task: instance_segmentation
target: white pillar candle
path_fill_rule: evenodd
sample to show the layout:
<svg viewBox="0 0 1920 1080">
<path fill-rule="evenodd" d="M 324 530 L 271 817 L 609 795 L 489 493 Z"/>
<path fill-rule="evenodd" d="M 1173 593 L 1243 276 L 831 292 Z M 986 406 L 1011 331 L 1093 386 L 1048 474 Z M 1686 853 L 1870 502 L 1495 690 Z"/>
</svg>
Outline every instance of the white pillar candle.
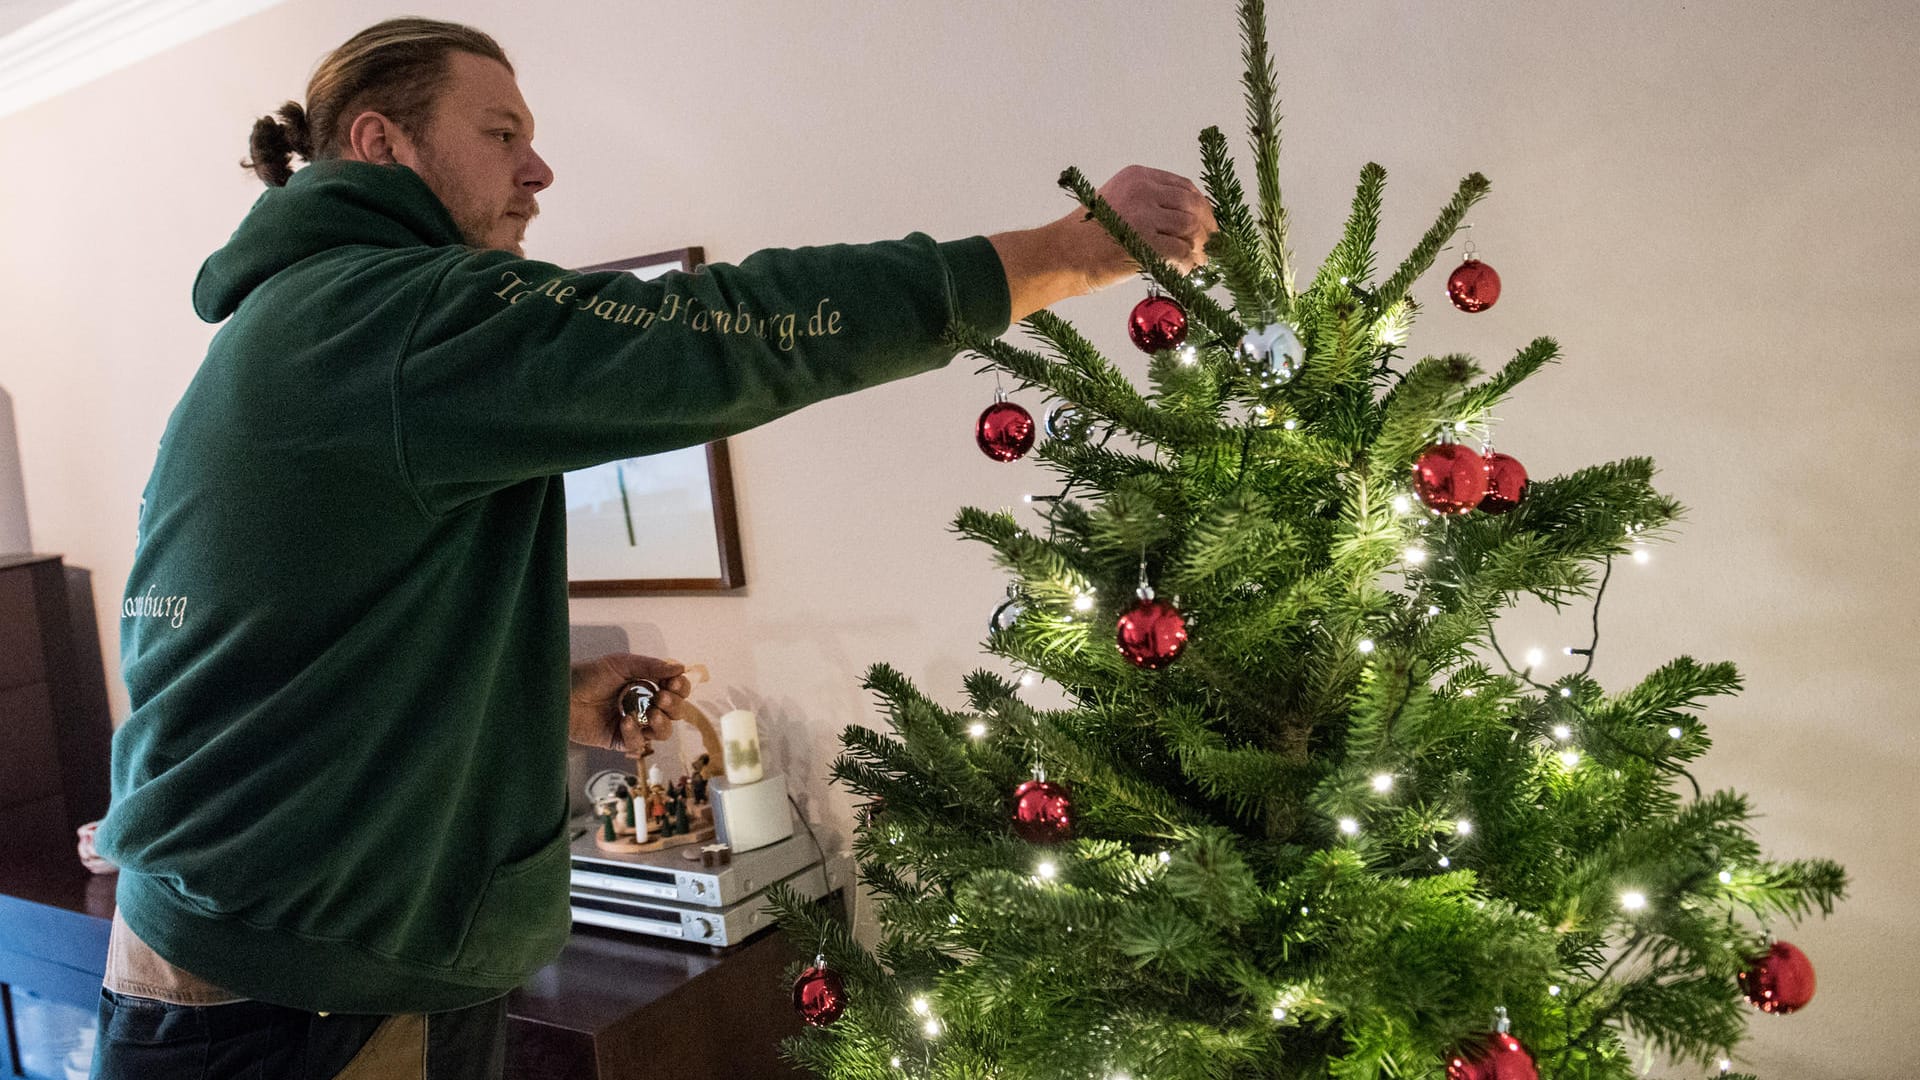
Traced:
<svg viewBox="0 0 1920 1080">
<path fill-rule="evenodd" d="M 721 734 L 726 778 L 731 785 L 751 784 L 760 781 L 764 774 L 761 757 L 761 747 L 755 714 L 749 710 L 734 710 L 721 717 Z"/>
</svg>

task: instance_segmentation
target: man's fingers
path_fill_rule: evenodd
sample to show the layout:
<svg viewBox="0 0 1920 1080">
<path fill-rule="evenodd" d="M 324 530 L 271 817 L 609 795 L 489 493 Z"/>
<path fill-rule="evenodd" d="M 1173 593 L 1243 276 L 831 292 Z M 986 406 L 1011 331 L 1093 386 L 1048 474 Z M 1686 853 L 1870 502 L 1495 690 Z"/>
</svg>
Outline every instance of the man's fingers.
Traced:
<svg viewBox="0 0 1920 1080">
<path fill-rule="evenodd" d="M 1189 272 L 1206 261 L 1203 237 L 1197 238 L 1190 232 L 1182 230 L 1178 232 L 1158 231 L 1148 238 L 1149 244 L 1180 271 Z"/>
<path fill-rule="evenodd" d="M 627 679 L 645 678 L 659 684 L 663 684 L 672 679 L 684 679 L 685 665 L 678 662 L 630 654 L 610 658 Z"/>
</svg>

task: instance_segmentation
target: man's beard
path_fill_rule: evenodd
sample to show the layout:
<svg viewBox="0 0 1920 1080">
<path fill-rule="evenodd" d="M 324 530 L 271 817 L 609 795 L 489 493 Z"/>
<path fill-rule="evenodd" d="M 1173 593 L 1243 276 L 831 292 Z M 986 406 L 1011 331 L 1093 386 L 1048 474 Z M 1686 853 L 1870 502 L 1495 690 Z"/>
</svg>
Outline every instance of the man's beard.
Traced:
<svg viewBox="0 0 1920 1080">
<path fill-rule="evenodd" d="M 442 200 L 467 246 L 484 249 L 492 249 L 496 246 L 489 243 L 488 237 L 500 220 L 483 209 L 455 207 Z M 442 190 L 457 191 L 453 185 L 444 182 L 449 175 L 441 166 L 441 161 L 429 142 L 423 140 L 415 140 L 422 177 L 436 194 Z M 519 254 L 517 245 L 500 249 Z"/>
</svg>

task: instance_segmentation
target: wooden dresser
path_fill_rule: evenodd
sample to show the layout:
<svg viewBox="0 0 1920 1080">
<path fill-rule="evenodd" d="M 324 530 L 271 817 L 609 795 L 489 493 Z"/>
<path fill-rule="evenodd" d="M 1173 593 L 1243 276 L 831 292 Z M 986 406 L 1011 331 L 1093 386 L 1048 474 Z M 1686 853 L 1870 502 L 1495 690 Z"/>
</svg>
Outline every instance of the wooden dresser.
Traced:
<svg viewBox="0 0 1920 1080">
<path fill-rule="evenodd" d="M 0 555 L 0 847 L 13 850 L 37 849 L 72 850 L 78 826 L 104 816 L 109 800 L 109 753 L 112 723 L 105 707 L 104 681 L 94 642 L 76 647 L 76 626 L 92 631 L 92 611 L 72 612 L 69 601 L 69 574 L 58 555 Z"/>
<path fill-rule="evenodd" d="M 578 926 L 561 957 L 511 993 L 508 1004 L 507 1080 L 799 1080 L 804 1076 L 779 1058 L 779 1042 L 800 1031 L 784 969 L 803 957 L 779 932 L 771 932 L 724 953 L 664 939 L 640 939 Z M 60 1063 L 76 1050 L 83 1063 L 94 1023 L 113 913 L 116 875 L 90 875 L 69 846 L 64 852 L 0 852 L 0 1077 L 67 1080 Z"/>
</svg>

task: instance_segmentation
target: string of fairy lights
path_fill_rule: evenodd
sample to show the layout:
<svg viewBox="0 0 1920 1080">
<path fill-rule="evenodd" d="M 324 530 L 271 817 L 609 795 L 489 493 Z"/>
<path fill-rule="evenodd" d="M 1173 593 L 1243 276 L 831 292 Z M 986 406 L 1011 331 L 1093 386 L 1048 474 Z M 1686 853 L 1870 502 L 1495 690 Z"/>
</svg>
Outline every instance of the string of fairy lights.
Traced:
<svg viewBox="0 0 1920 1080">
<path fill-rule="evenodd" d="M 1446 522 L 1474 510 L 1499 514 L 1517 507 L 1527 491 L 1525 469 L 1510 456 L 1493 452 L 1488 428 L 1461 421 L 1441 425 L 1436 438 L 1415 460 L 1411 487 L 1391 494 L 1388 503 L 1401 534 L 1398 539 L 1402 583 L 1420 600 L 1439 563 L 1446 559 Z M 1485 642 L 1513 682 L 1539 693 L 1555 719 L 1543 732 L 1542 765 L 1571 775 L 1595 765 L 1582 740 L 1607 738 L 1607 749 L 1636 757 L 1660 773 L 1686 778 L 1699 798 L 1699 783 L 1677 760 L 1636 750 L 1607 737 L 1576 692 L 1592 672 L 1599 641 L 1600 611 L 1619 554 L 1644 567 L 1652 558 L 1641 526 L 1629 526 L 1619 551 L 1607 554 L 1592 600 L 1592 636 L 1585 646 L 1565 646 L 1564 655 L 1585 658 L 1579 671 L 1548 683 L 1535 677 L 1545 666 L 1546 652 L 1537 646 L 1526 651 L 1524 668 L 1510 661 L 1488 617 Z M 1017 791 L 1015 832 L 1046 846 L 1027 879 L 1033 889 L 1061 888 L 1072 849 L 1049 846 L 1066 837 L 1067 805 L 1062 788 L 1047 784 L 1035 743 L 1035 779 Z M 1074 649 L 1096 642 L 1091 614 L 1100 604 L 1098 589 L 1090 580 L 1048 581 L 1044 590 L 1027 590 L 1015 581 L 989 620 L 990 638 L 1030 613 L 1047 615 L 1080 633 Z M 1447 1060 L 1449 1080 L 1535 1076 L 1532 1058 L 1509 1030 L 1503 1006 L 1484 1044 Z M 1183 342 L 1185 315 L 1156 291 L 1136 309 L 1130 328 L 1136 344 L 1148 352 L 1170 352 L 1183 367 L 1200 362 L 1197 346 Z M 997 392 L 977 431 L 982 450 L 997 461 L 1013 461 L 1033 445 L 1032 418 Z M 1287 381 L 1297 369 L 1298 338 L 1282 323 L 1250 333 L 1236 355 L 1252 362 L 1265 388 Z M 1471 859 L 1476 828 L 1470 814 L 1437 814 L 1439 828 L 1430 842 L 1433 865 L 1442 872 Z M 891 1068 L 904 1072 L 915 1058 L 931 1074 L 934 1043 L 947 1031 L 927 993 L 913 994 L 908 1003 L 922 1042 L 889 1057 Z M 1563 998 L 1569 1029 L 1558 1053 L 1564 1057 L 1599 1027 L 1604 1011 L 1577 1037 L 1571 1028 L 1574 1008 L 1628 959 L 1648 935 L 1639 929 L 1604 972 L 1569 997 L 1558 982 L 1546 987 L 1549 997 Z M 1051 440 L 1086 444 L 1096 426 L 1086 411 L 1064 400 L 1046 414 L 1044 429 Z M 1498 278 L 1470 252 L 1455 277 L 1471 272 L 1482 296 L 1449 295 L 1465 311 L 1484 310 L 1498 294 Z M 1298 1024 L 1310 997 L 1305 986 L 1279 989 L 1265 1015 L 1275 1024 Z M 1621 882 L 1616 895 L 1619 915 L 1633 924 L 1657 904 L 1638 883 Z M 1025 496 L 1047 523 L 1047 542 L 1056 540 L 1057 514 L 1078 483 L 1070 477 L 1058 494 Z M 1330 824 L 1344 841 L 1358 843 L 1367 833 L 1367 811 L 1364 807 L 1336 815 Z M 1246 421 L 1255 427 L 1295 431 L 1299 421 L 1272 408 L 1255 408 Z M 1186 634 L 1165 656 L 1139 656 L 1128 648 L 1126 617 L 1121 618 L 1121 650 L 1137 665 L 1154 671 L 1177 656 Z M 1393 798 L 1402 778 L 1389 768 L 1370 774 L 1367 785 L 1383 805 Z M 1143 877 L 1171 864 L 1172 852 L 1164 850 L 1136 858 Z M 1742 975 L 1743 988 L 1761 1010 L 1789 1012 L 1805 1002 L 1764 1002 Z M 1146 1076 L 1118 1066 L 1089 1074 L 1089 1080 L 1145 1080 Z M 1396 319 L 1382 318 L 1381 341 L 1395 345 L 1405 329 Z M 975 719 L 965 731 L 978 744 L 995 734 L 987 719 Z M 1026 818 L 1025 792 L 1042 787 L 1039 817 Z M 1372 657 L 1380 646 L 1362 633 L 1351 646 L 1363 658 Z M 1716 873 L 1722 887 L 1734 886 L 1739 868 L 1728 866 Z M 1675 746 L 1683 745 L 1688 729 L 1674 724 L 1665 733 Z M 1463 494 L 1448 487 L 1464 476 L 1480 485 Z M 1142 550 L 1140 597 L 1152 601 Z M 1457 443 L 1477 432 L 1483 449 L 1477 453 Z M 1475 697 L 1478 687 L 1468 684 L 1451 691 L 1463 699 Z M 1429 619 L 1443 616 L 1440 603 L 1422 603 Z M 1035 685 L 1037 671 L 1021 670 L 1022 688 Z M 1524 1071 L 1502 1071 L 1501 1061 L 1524 1063 Z M 1718 1060 L 1721 1075 L 1732 1071 L 1730 1056 Z M 1098 442 L 1102 446 L 1115 431 L 1109 426 Z M 1299 914 L 1308 918 L 1313 907 L 1302 903 Z M 1807 966 L 1806 993 L 1811 995 L 1811 968 Z M 1443 686 L 1456 672 L 1443 672 Z"/>
<path fill-rule="evenodd" d="M 1488 644 L 1509 675 L 1567 713 L 1566 720 L 1550 727 L 1551 759 L 1568 772 L 1583 768 L 1589 760 L 1578 745 L 1578 725 L 1591 719 L 1565 679 L 1549 684 L 1534 677 L 1545 661 L 1546 652 L 1538 647 L 1527 650 L 1525 667 L 1517 667 L 1508 659 L 1489 621 Z M 1420 508 L 1414 495 L 1402 492 L 1389 500 L 1395 516 L 1411 526 L 1401 558 L 1408 567 L 1424 567 L 1432 557 L 1424 527 L 1438 522 L 1443 528 L 1447 516 Z M 890 1066 L 899 1071 L 916 1057 L 931 1067 L 931 1046 L 946 1030 L 926 993 L 910 997 L 910 1010 L 927 1045 L 890 1057 Z M 1585 645 L 1562 648 L 1563 655 L 1583 657 L 1586 663 L 1573 678 L 1584 679 L 1592 669 L 1597 651 L 1600 607 L 1612 577 L 1614 557 L 1609 555 L 1592 603 L 1593 638 Z M 1059 595 L 1070 597 L 1059 614 L 1064 622 L 1084 618 L 1097 604 L 1097 589 L 1087 581 L 1055 582 Z M 1451 869 L 1464 853 L 1461 843 L 1474 835 L 1473 820 L 1460 814 L 1447 822 L 1452 845 L 1436 851 L 1433 862 L 1441 870 Z M 1064 855 L 1053 849 L 1035 860 L 1028 881 L 1033 888 L 1051 888 L 1060 885 Z M 1266 1014 L 1276 1025 L 1296 1020 L 1307 991 L 1298 987 L 1278 991 Z M 1629 918 L 1646 911 L 1652 903 L 1644 889 L 1627 884 L 1618 891 L 1619 910 Z M 1645 538 L 1637 527 L 1629 529 L 1625 554 L 1638 566 L 1648 565 L 1651 555 Z M 1372 773 L 1368 783 L 1374 795 L 1391 799 L 1399 779 L 1391 770 Z M 1341 815 L 1333 823 L 1342 837 L 1359 838 L 1366 829 L 1360 815 Z M 1054 496 L 1028 496 L 1026 501 L 1040 509 L 1051 529 L 1054 509 L 1071 489 Z M 1163 850 L 1139 859 L 1142 874 L 1170 864 L 1171 852 Z M 993 733 L 985 719 L 975 719 L 965 731 L 977 743 Z M 1025 612 L 1029 599 L 1014 588 L 1008 590 L 1013 619 Z M 1654 766 L 1693 779 L 1678 763 L 1647 757 Z M 1136 1074 L 1123 1070 L 1091 1075 L 1096 1080 L 1136 1080 Z M 1372 638 L 1362 637 L 1353 646 L 1363 656 L 1372 655 L 1378 647 Z M 1724 868 L 1717 875 L 1722 886 L 1734 883 L 1735 873 Z M 1035 685 L 1036 672 L 1020 672 L 1021 686 Z M 996 630 L 1012 623 L 1001 611 L 992 620 Z M 1675 725 L 1666 732 L 1677 743 L 1687 732 Z M 1557 983 L 1547 987 L 1548 995 L 1559 999 L 1565 990 Z M 1430 603 L 1424 607 L 1429 618 L 1441 615 L 1441 607 Z M 1466 685 L 1457 691 L 1462 697 L 1475 697 L 1476 687 Z M 1723 1076 L 1733 1068 L 1730 1058 L 1717 1062 Z M 1506 1037 L 1504 1016 L 1496 1024 L 1496 1037 Z M 1311 905 L 1301 905 L 1302 916 L 1311 914 Z M 957 927 L 961 916 L 954 914 L 949 921 Z"/>
</svg>

